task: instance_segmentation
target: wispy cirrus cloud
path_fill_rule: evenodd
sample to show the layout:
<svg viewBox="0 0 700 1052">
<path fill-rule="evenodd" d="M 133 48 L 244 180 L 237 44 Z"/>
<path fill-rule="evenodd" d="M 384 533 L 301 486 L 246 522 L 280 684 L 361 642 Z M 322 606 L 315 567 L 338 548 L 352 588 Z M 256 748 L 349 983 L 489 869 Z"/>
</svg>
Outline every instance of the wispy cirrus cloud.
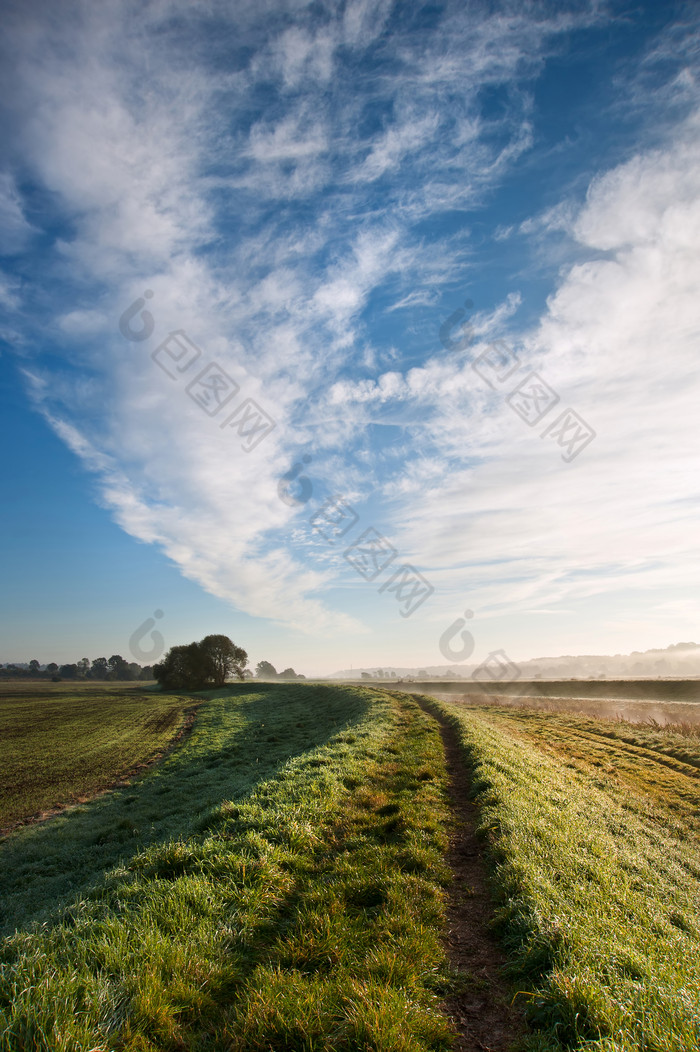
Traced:
<svg viewBox="0 0 700 1052">
<path fill-rule="evenodd" d="M 518 292 L 472 317 L 475 353 L 495 335 L 513 338 L 558 390 L 597 421 L 600 438 L 583 468 L 563 474 L 554 448 L 539 440 L 473 375 L 467 355 L 436 354 L 438 337 L 410 370 L 401 361 L 411 329 L 387 332 L 387 321 L 430 306 L 464 273 L 474 241 L 469 221 L 535 144 L 532 84 L 570 31 L 606 22 L 597 4 L 496 6 L 450 4 L 423 14 L 363 0 L 318 11 L 284 3 L 191 6 L 165 1 L 134 6 L 67 4 L 60 22 L 40 3 L 38 20 L 13 11 L 6 62 L 21 119 L 5 118 L 18 166 L 43 206 L 48 249 L 37 263 L 43 291 L 30 289 L 22 302 L 55 337 L 64 366 L 42 356 L 31 366 L 36 400 L 59 435 L 96 475 L 103 502 L 129 534 L 162 548 L 187 577 L 253 615 L 316 632 L 361 630 L 331 591 L 338 571 L 309 559 L 294 535 L 305 512 L 279 501 L 278 478 L 303 451 L 313 448 L 315 478 L 361 502 L 379 492 L 403 553 L 431 569 L 448 595 L 477 580 L 485 605 L 548 603 L 589 592 L 595 585 L 574 578 L 609 541 L 621 576 L 626 575 L 623 537 L 611 538 L 594 514 L 601 500 L 618 509 L 637 507 L 634 487 L 651 480 L 628 447 L 650 405 L 640 379 L 652 373 L 664 387 L 652 348 L 662 337 L 685 369 L 693 330 L 691 241 L 697 186 L 694 124 L 682 124 L 663 158 L 646 150 L 593 183 L 585 206 L 567 199 L 513 226 L 522 236 L 545 238 L 555 229 L 590 258 L 562 274 L 538 325 L 517 331 Z M 275 417 L 277 427 L 253 455 L 234 451 L 226 433 L 154 365 L 149 353 L 171 330 L 182 329 Z M 664 499 L 645 501 L 635 560 L 646 581 L 660 572 L 645 564 L 654 543 L 678 542 L 677 527 L 662 528 Z M 149 344 L 127 344 L 116 330 L 120 313 L 148 287 L 156 328 Z M 664 438 L 646 436 L 646 456 L 673 448 L 692 395 L 665 397 Z M 21 192 L 8 182 L 8 217 L 29 237 Z M 586 526 L 563 535 L 578 506 Z M 614 408 L 621 399 L 633 410 L 625 423 Z M 373 438 L 378 428 L 392 429 L 390 442 Z M 583 476 L 590 496 L 576 505 Z M 533 554 L 537 535 L 547 554 Z"/>
<path fill-rule="evenodd" d="M 31 236 L 37 232 L 26 218 L 21 197 L 12 174 L 8 171 L 0 172 L 0 243 L 3 255 L 11 255 L 24 250 Z"/>
<path fill-rule="evenodd" d="M 468 572 L 473 599 L 483 613 L 578 602 L 589 597 L 635 591 L 655 607 L 667 590 L 693 588 L 700 553 L 694 526 L 700 507 L 695 416 L 700 390 L 695 361 L 700 319 L 696 293 L 700 264 L 695 247 L 700 230 L 700 120 L 695 113 L 671 135 L 664 149 L 644 151 L 592 182 L 585 205 L 570 214 L 567 235 L 590 258 L 567 269 L 537 325 L 529 331 L 507 333 L 507 343 L 520 349 L 523 369 L 535 368 L 562 398 L 554 414 L 569 404 L 593 424 L 599 436 L 578 462 L 563 465 L 556 445 L 538 436 L 544 425 L 530 429 L 506 403 L 507 384 L 501 394 L 489 389 L 470 367 L 487 344 L 477 339 L 467 354 L 437 358 L 408 373 L 389 372 L 372 381 L 335 386 L 335 398 L 365 415 L 367 403 L 420 405 L 410 416 L 415 447 L 436 452 L 386 487 L 387 500 L 397 497 L 396 533 L 404 549 L 420 554 L 445 592 L 462 590 L 458 565 Z"/>
</svg>

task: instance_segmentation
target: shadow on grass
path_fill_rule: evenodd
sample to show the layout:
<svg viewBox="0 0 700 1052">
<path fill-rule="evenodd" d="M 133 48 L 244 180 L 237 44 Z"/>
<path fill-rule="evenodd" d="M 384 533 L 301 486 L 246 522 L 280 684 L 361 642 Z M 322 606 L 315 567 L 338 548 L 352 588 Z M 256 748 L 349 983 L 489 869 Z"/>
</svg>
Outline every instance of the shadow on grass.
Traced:
<svg viewBox="0 0 700 1052">
<path fill-rule="evenodd" d="M 367 696 L 320 686 L 248 683 L 206 692 L 191 735 L 157 766 L 129 786 L 119 789 L 70 810 L 45 823 L 18 829 L 0 847 L 0 933 L 4 936 L 34 924 L 55 921 L 60 910 L 101 878 L 105 871 L 128 860 L 145 847 L 193 832 L 213 809 L 228 800 L 243 801 L 259 783 L 274 776 L 287 761 L 321 745 L 359 719 L 366 712 Z"/>
</svg>

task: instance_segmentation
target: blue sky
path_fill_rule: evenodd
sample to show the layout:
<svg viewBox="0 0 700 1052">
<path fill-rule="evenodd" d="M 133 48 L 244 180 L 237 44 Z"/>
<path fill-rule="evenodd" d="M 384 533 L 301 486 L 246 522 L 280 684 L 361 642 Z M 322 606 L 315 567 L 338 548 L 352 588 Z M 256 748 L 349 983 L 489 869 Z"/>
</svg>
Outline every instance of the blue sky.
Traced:
<svg viewBox="0 0 700 1052">
<path fill-rule="evenodd" d="M 259 659 L 318 675 L 351 665 L 444 665 L 439 638 L 468 609 L 476 662 L 501 648 L 515 661 L 544 654 L 629 652 L 698 637 L 697 345 L 700 332 L 700 16 L 694 4 L 290 2 L 119 2 L 5 3 L 1 71 L 3 161 L 0 170 L 0 379 L 4 464 L 2 661 L 128 655 L 130 635 L 157 610 L 166 647 L 223 630 Z"/>
</svg>

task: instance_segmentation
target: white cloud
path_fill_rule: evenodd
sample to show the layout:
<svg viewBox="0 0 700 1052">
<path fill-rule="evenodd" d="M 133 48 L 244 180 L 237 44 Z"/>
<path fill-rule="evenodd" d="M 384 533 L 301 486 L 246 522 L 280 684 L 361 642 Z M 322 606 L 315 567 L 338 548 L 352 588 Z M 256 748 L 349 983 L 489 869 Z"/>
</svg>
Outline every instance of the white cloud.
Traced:
<svg viewBox="0 0 700 1052">
<path fill-rule="evenodd" d="M 700 509 L 697 412 L 700 396 L 697 350 L 700 333 L 700 256 L 700 120 L 694 116 L 671 135 L 665 149 L 643 152 L 593 182 L 585 204 L 575 212 L 567 203 L 568 224 L 555 224 L 572 238 L 574 256 L 587 252 L 590 258 L 565 270 L 538 325 L 526 332 L 511 332 L 506 342 L 519 350 L 522 369 L 501 394 L 490 390 L 469 364 L 513 319 L 520 300 L 516 294 L 489 316 L 472 318 L 476 342 L 466 351 L 440 355 L 407 372 L 389 371 L 376 378 L 340 380 L 331 387 L 330 402 L 360 429 L 371 421 L 396 422 L 410 428 L 409 459 L 400 475 L 385 480 L 382 494 L 393 510 L 393 542 L 431 577 L 443 599 L 433 604 L 436 618 L 455 595 L 468 594 L 482 617 L 537 608 L 568 610 L 589 599 L 635 595 L 653 611 L 670 595 L 697 588 L 700 550 L 695 523 Z M 560 405 L 539 425 L 530 428 L 508 405 L 505 394 L 534 367 L 560 397 Z M 598 435 L 574 463 L 563 464 L 556 442 L 540 436 L 549 421 L 567 406 L 577 410 Z M 674 614 L 687 608 L 681 598 Z"/>
<path fill-rule="evenodd" d="M 299 519 L 277 496 L 277 481 L 304 444 L 314 441 L 314 469 L 359 498 L 373 486 L 371 455 L 361 448 L 354 463 L 344 454 L 367 422 L 390 423 L 397 402 L 412 403 L 402 440 L 407 472 L 382 490 L 392 503 L 398 543 L 460 589 L 468 571 L 483 587 L 484 604 L 504 604 L 503 579 L 488 564 L 507 559 L 519 603 L 568 595 L 567 566 L 584 566 L 604 537 L 595 521 L 596 500 L 618 500 L 614 471 L 597 467 L 614 419 L 609 396 L 588 404 L 585 388 L 605 359 L 609 331 L 617 341 L 609 356 L 617 363 L 622 342 L 651 339 L 648 328 L 629 328 L 631 285 L 656 268 L 663 282 L 685 280 L 677 263 L 687 216 L 653 212 L 681 175 L 688 181 L 683 208 L 691 208 L 692 175 L 682 159 L 651 189 L 647 170 L 598 184 L 572 230 L 586 248 L 597 245 L 615 209 L 626 214 L 630 237 L 644 226 L 644 250 L 611 244 L 615 259 L 594 262 L 567 275 L 532 341 L 532 353 L 585 415 L 593 409 L 600 436 L 588 468 L 562 471 L 556 452 L 493 400 L 464 360 L 442 355 L 403 375 L 398 366 L 380 376 L 337 380 L 339 372 L 370 368 L 376 359 L 360 315 L 392 276 L 406 289 L 391 309 L 430 303 L 464 257 L 468 231 L 424 246 L 410 224 L 475 201 L 495 185 L 532 141 L 527 98 L 516 95 L 510 115 L 486 136 L 475 102 L 483 84 L 511 84 L 536 67 L 560 22 L 459 12 L 429 35 L 399 36 L 391 76 L 340 81 L 338 52 L 342 42 L 357 50 L 380 41 L 392 5 L 357 1 L 318 27 L 307 25 L 304 5 L 294 9 L 295 27 L 277 4 L 239 6 L 244 30 L 253 24 L 249 62 L 234 70 L 209 67 L 167 33 L 172 4 L 145 4 L 146 23 L 133 19 L 124 5 L 76 5 L 62 30 L 48 20 L 23 36 L 16 58 L 17 89 L 28 118 L 20 137 L 25 159 L 37 182 L 59 201 L 66 224 L 53 265 L 81 284 L 74 302 L 63 293 L 53 315 L 66 357 L 86 370 L 81 382 L 47 367 L 36 395 L 60 437 L 99 475 L 102 499 L 126 531 L 163 549 L 187 577 L 252 614 L 320 633 L 359 630 L 357 621 L 324 605 L 332 574 L 307 568 L 292 541 Z M 152 363 L 149 352 L 170 331 L 181 328 L 275 417 L 278 427 L 258 450 L 248 455 Z M 151 342 L 129 345 L 117 332 L 118 315 L 147 288 L 156 328 Z M 582 475 L 597 497 L 582 504 L 588 526 L 569 541 L 563 535 Z M 477 339 L 508 324 L 519 304 L 515 294 L 494 313 L 472 319 Z M 375 106 L 390 116 L 373 136 L 360 131 L 361 119 Z M 548 556 L 533 552 L 537 526 L 549 505 Z M 690 322 L 690 307 L 665 312 L 653 331 Z M 392 185 L 385 199 L 365 184 L 390 171 Z M 264 111 L 254 99 L 273 83 L 284 87 Z M 626 388 L 608 361 L 604 374 L 619 398 Z M 638 377 L 639 362 L 628 354 L 624 365 Z M 579 536 L 581 556 L 569 563 Z"/>
<path fill-rule="evenodd" d="M 459 456 L 472 464 L 441 477 L 438 469 L 432 486 L 416 475 L 412 492 L 422 499 L 408 510 L 402 502 L 400 541 L 443 582 L 464 580 L 454 567 L 465 566 L 475 604 L 486 609 L 562 604 L 631 590 L 656 602 L 676 589 L 697 588 L 700 553 L 695 525 L 700 508 L 697 415 L 700 393 L 697 354 L 700 320 L 698 239 L 700 235 L 700 122 L 694 117 L 679 129 L 663 151 L 644 152 L 593 182 L 587 201 L 569 226 L 571 235 L 594 255 L 566 271 L 537 328 L 512 339 L 525 347 L 524 361 L 533 365 L 562 398 L 558 410 L 571 405 L 596 429 L 598 437 L 570 466 L 561 462 L 555 444 L 538 436 L 545 426 L 529 427 L 473 374 L 471 380 L 458 363 L 426 365 L 413 392 L 433 411 L 424 415 L 426 432 L 435 439 L 444 459 Z M 380 383 L 365 391 L 365 397 L 382 398 Z M 461 398 L 449 401 L 450 383 Z"/>
<path fill-rule="evenodd" d="M 408 113 L 400 125 L 390 127 L 373 143 L 371 151 L 363 163 L 354 174 L 356 180 L 374 180 L 397 168 L 406 154 L 423 148 L 433 140 L 439 126 L 439 117 L 435 114 L 416 117 Z"/>
<path fill-rule="evenodd" d="M 343 18 L 343 38 L 346 43 L 352 45 L 366 46 L 374 40 L 381 32 L 386 23 L 393 5 L 393 0 L 351 0 L 346 6 Z"/>
<path fill-rule="evenodd" d="M 281 473 L 279 444 L 245 455 L 234 433 L 224 431 L 187 397 L 184 386 L 171 381 L 147 358 L 132 357 L 110 381 L 114 386 L 110 400 L 101 401 L 96 446 L 91 437 L 49 408 L 67 396 L 74 407 L 69 385 L 57 385 L 55 376 L 30 375 L 36 401 L 52 428 L 99 478 L 100 499 L 126 531 L 142 541 L 158 544 L 187 577 L 199 582 L 206 590 L 251 614 L 312 633 L 355 633 L 362 628 L 354 618 L 327 610 L 321 601 L 303 597 L 323 589 L 327 576 L 305 569 L 281 546 L 265 542 L 265 530 L 284 529 L 293 515 L 277 494 L 277 479 Z M 84 392 L 85 401 L 109 395 L 97 385 Z"/>
<path fill-rule="evenodd" d="M 20 251 L 24 249 L 32 234 L 36 232 L 25 216 L 22 202 L 16 186 L 15 180 L 9 172 L 0 172 L 0 250 L 3 255 L 9 255 Z"/>
<path fill-rule="evenodd" d="M 292 26 L 281 33 L 272 48 L 275 64 L 279 64 L 285 87 L 292 90 L 310 79 L 325 84 L 330 80 L 333 70 L 333 57 L 336 44 L 335 34 L 327 28 L 314 32 L 298 26 Z"/>
<path fill-rule="evenodd" d="M 15 278 L 5 273 L 0 271 L 0 303 L 8 310 L 14 311 L 18 309 L 21 301 L 19 293 L 20 287 L 20 282 Z"/>
<path fill-rule="evenodd" d="M 326 280 L 316 289 L 312 301 L 315 308 L 332 320 L 336 329 L 342 330 L 364 301 L 369 291 L 401 264 L 396 252 L 400 232 L 395 228 L 364 229 L 357 235 L 347 258 L 328 269 Z"/>
<path fill-rule="evenodd" d="M 437 301 L 437 293 L 428 289 L 420 289 L 407 294 L 388 308 L 388 311 L 392 311 L 409 308 L 417 306 L 434 306 Z"/>
<path fill-rule="evenodd" d="M 57 323 L 62 331 L 70 337 L 87 338 L 92 338 L 108 331 L 113 330 L 113 319 L 109 319 L 104 313 L 94 309 L 74 310 L 59 317 Z"/>
<path fill-rule="evenodd" d="M 316 156 L 327 149 L 326 136 L 320 126 L 301 127 L 300 116 L 296 115 L 280 122 L 273 126 L 261 123 L 254 124 L 250 132 L 250 154 L 253 159 L 265 163 L 293 160 Z"/>
</svg>

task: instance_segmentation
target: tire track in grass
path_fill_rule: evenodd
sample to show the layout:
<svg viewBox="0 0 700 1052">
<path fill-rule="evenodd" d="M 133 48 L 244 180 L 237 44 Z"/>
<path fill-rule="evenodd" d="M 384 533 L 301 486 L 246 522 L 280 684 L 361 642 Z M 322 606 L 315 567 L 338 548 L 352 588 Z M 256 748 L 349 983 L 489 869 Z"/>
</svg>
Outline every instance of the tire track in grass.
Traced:
<svg viewBox="0 0 700 1052">
<path fill-rule="evenodd" d="M 447 897 L 447 919 L 446 950 L 451 966 L 459 977 L 444 1005 L 460 1035 L 455 1046 L 461 1052 L 506 1052 L 526 1033 L 523 1012 L 512 1004 L 512 990 L 502 974 L 507 960 L 490 929 L 493 910 L 480 843 L 476 834 L 477 806 L 470 797 L 470 779 L 455 728 L 431 703 L 431 699 L 419 696 L 417 700 L 423 710 L 435 719 L 440 728 L 449 780 L 448 789 L 454 822 L 447 860 L 454 877 Z"/>
</svg>

